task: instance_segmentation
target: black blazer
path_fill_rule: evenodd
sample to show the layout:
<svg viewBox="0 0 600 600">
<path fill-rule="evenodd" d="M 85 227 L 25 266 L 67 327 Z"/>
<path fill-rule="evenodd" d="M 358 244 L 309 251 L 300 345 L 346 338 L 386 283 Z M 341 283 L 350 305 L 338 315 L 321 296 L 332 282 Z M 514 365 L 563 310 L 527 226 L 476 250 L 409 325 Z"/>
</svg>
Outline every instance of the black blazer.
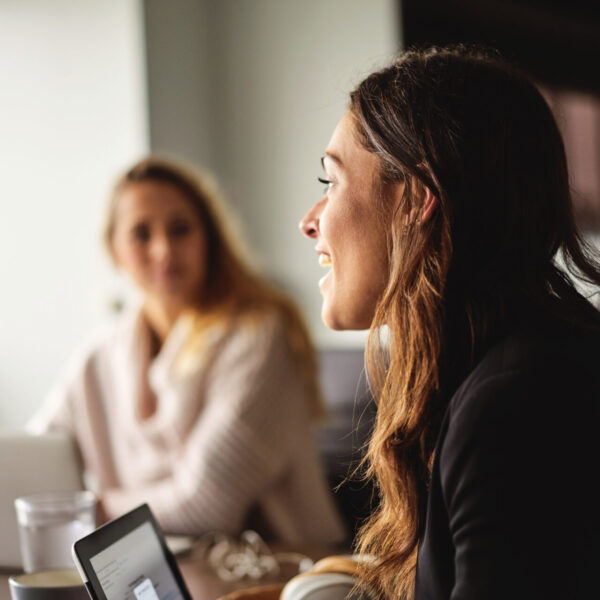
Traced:
<svg viewBox="0 0 600 600">
<path fill-rule="evenodd" d="M 555 600 L 600 598 L 600 458 L 598 440 L 600 385 L 600 336 L 565 326 L 553 325 L 544 330 L 533 330 L 508 337 L 491 350 L 453 395 L 443 421 L 438 442 L 418 556 L 415 600 Z"/>
</svg>

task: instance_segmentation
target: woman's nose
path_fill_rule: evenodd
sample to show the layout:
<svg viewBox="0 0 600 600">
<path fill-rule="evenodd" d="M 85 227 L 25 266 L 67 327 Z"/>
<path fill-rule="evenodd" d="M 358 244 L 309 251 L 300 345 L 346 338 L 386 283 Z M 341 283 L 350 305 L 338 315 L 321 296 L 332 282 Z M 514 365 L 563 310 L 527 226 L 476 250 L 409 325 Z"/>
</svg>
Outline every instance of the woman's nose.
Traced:
<svg viewBox="0 0 600 600">
<path fill-rule="evenodd" d="M 156 234 L 152 240 L 150 251 L 153 258 L 158 261 L 162 261 L 169 258 L 171 251 L 171 243 L 169 239 L 168 235 L 162 234 Z"/>
<path fill-rule="evenodd" d="M 317 238 L 320 232 L 319 229 L 319 223 L 321 208 L 321 202 L 318 202 L 309 210 L 299 223 L 299 227 L 302 234 L 309 238 L 313 239 Z"/>
</svg>

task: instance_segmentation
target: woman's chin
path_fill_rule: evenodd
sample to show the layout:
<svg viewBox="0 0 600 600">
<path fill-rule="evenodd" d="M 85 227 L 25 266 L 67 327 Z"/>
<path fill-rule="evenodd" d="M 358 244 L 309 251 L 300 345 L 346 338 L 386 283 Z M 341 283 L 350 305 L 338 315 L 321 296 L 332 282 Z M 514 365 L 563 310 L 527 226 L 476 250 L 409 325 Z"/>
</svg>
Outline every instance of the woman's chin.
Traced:
<svg viewBox="0 0 600 600">
<path fill-rule="evenodd" d="M 346 328 L 335 320 L 330 319 L 326 316 L 322 316 L 322 320 L 326 327 L 329 329 L 336 331 L 342 331 L 346 330 Z"/>
<path fill-rule="evenodd" d="M 335 303 L 328 300 L 327 296 L 324 297 L 321 314 L 322 321 L 330 330 L 341 331 L 353 328 L 349 320 L 345 317 L 344 312 L 339 310 L 339 307 L 336 307 Z"/>
<path fill-rule="evenodd" d="M 347 303 L 340 304 L 329 294 L 324 294 L 321 314 L 321 318 L 324 324 L 330 329 L 338 331 L 351 330 L 366 330 L 370 328 L 373 318 L 374 311 L 367 309 L 370 308 L 361 304 Z"/>
</svg>

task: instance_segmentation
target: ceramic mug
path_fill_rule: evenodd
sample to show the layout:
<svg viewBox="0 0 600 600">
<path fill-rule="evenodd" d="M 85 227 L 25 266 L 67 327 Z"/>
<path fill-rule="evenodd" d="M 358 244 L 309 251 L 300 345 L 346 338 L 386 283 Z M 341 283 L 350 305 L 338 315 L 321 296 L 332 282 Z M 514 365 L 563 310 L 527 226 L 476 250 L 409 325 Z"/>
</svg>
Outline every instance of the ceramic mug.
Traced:
<svg viewBox="0 0 600 600">
<path fill-rule="evenodd" d="M 78 572 L 73 569 L 41 571 L 12 576 L 8 579 L 12 600 L 90 600 L 87 591 Z"/>
</svg>

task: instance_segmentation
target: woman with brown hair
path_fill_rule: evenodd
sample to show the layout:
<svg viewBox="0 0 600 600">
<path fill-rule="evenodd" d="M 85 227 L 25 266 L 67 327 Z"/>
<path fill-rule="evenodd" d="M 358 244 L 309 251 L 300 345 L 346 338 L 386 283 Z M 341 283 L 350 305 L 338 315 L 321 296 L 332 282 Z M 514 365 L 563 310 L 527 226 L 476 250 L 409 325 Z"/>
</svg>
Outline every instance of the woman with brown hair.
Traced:
<svg viewBox="0 0 600 600">
<path fill-rule="evenodd" d="M 335 130 L 323 158 L 325 194 L 300 222 L 303 233 L 316 240 L 320 263 L 332 269 L 319 283 L 323 299 L 322 319 L 333 329 L 370 329 L 366 364 L 378 404 L 377 420 L 368 451 L 369 472 L 377 481 L 381 503 L 360 534 L 359 549 L 373 558 L 363 577 L 382 597 L 424 600 L 460 600 L 589 598 L 597 596 L 595 570 L 600 562 L 599 491 L 592 478 L 600 458 L 596 441 L 600 390 L 600 315 L 576 289 L 572 278 L 595 285 L 600 284 L 600 264 L 575 229 L 563 144 L 551 111 L 534 85 L 494 54 L 457 47 L 407 52 L 390 66 L 365 78 L 352 93 L 349 108 Z"/>
<path fill-rule="evenodd" d="M 34 431 L 65 430 L 76 436 L 87 468 L 108 517 L 114 517 L 147 501 L 166 533 L 198 534 L 213 530 L 235 534 L 250 525 L 267 537 L 294 543 L 333 543 L 345 536 L 313 446 L 311 423 L 322 415 L 314 350 L 295 304 L 251 269 L 209 180 L 163 160 L 149 158 L 133 166 L 117 183 L 110 202 L 104 240 L 116 265 L 132 278 L 142 296 L 141 304 L 125 311 L 116 324 L 103 331 L 74 357 L 69 369 L 29 428 Z"/>
</svg>

